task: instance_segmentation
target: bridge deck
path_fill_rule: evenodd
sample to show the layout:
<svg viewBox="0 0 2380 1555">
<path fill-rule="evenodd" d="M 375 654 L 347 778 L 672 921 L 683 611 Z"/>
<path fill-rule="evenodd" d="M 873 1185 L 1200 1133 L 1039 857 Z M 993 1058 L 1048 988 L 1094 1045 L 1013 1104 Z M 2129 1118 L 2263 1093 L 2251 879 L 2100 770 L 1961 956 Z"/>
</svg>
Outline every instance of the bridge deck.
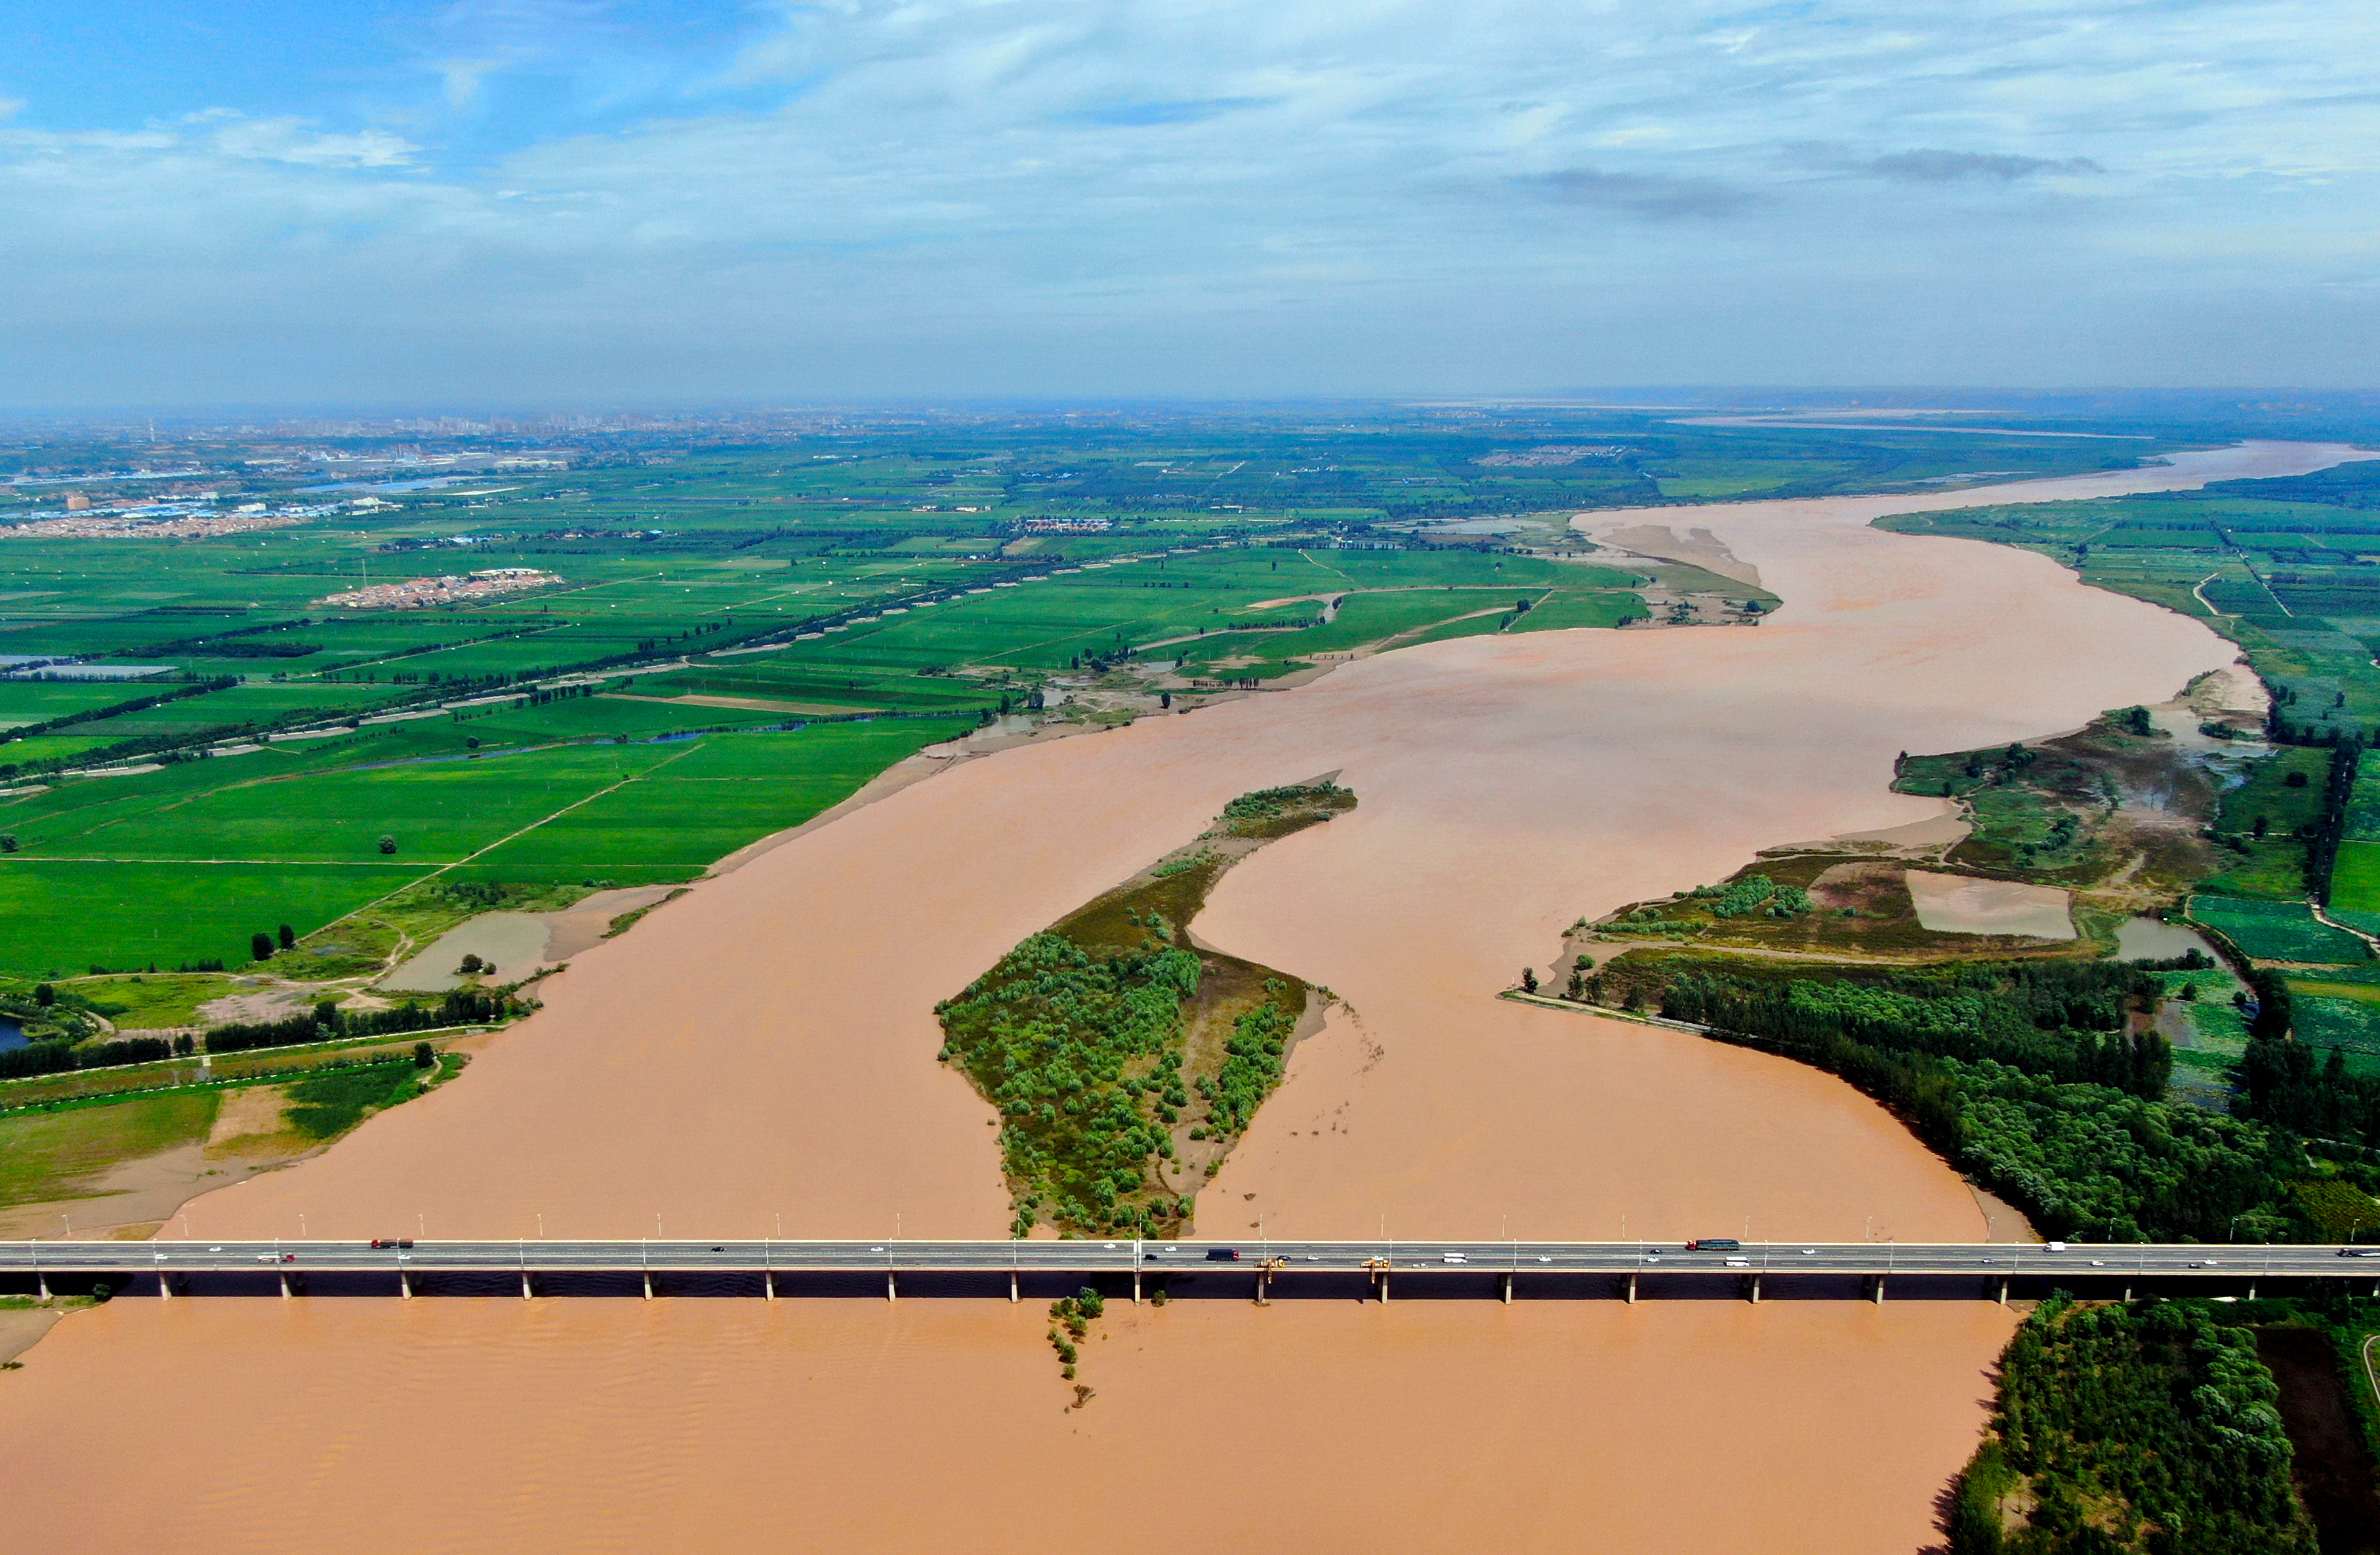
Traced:
<svg viewBox="0 0 2380 1555">
<path fill-rule="evenodd" d="M 2037 1244 L 1747 1244 L 1734 1249 L 1687 1252 L 1677 1243 L 1196 1241 L 863 1241 L 533 1240 L 415 1241 L 408 1245 L 340 1241 L 0 1242 L 0 1281 L 135 1274 L 276 1273 L 762 1274 L 795 1277 L 823 1274 L 1158 1275 L 1235 1271 L 1280 1277 L 1300 1273 L 1439 1275 L 1763 1276 L 1767 1281 L 1804 1277 L 1961 1277 L 1987 1282 L 2052 1279 L 2192 1283 L 2271 1278 L 2372 1279 L 2380 1294 L 2380 1247 L 2280 1245 L 2068 1245 L 2057 1252 Z"/>
</svg>

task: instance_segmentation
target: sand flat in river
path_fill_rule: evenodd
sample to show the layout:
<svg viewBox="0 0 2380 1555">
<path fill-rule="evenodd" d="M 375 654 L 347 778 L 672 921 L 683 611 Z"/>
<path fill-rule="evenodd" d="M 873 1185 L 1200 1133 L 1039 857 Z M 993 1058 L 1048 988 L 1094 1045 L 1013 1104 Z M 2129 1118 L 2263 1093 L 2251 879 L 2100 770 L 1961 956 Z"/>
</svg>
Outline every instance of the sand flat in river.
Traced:
<svg viewBox="0 0 2380 1555">
<path fill-rule="evenodd" d="M 933 1008 L 1028 933 L 1195 835 L 1233 795 L 1340 768 L 1362 808 L 1268 849 L 1226 877 L 1199 921 L 1201 938 L 1345 996 L 1199 1204 L 1202 1234 L 1393 1235 L 1653 1236 L 1981 1238 L 1982 1215 L 1962 1184 L 1879 1109 L 1833 1079 L 1762 1054 L 1492 997 L 1578 917 L 1722 877 L 1764 844 L 1925 821 L 1940 803 L 1886 792 L 1896 751 L 1968 748 L 2076 726 L 2107 707 L 2163 700 L 2233 650 L 2194 622 L 2095 589 L 2030 553 L 1866 529 L 1884 512 L 2180 486 L 2323 468 L 2343 450 L 2266 443 L 2177 458 L 2175 467 L 1955 493 L 1701 506 L 1692 515 L 1787 601 L 1761 627 L 1467 638 L 1356 662 L 1305 688 L 970 761 L 754 857 L 545 984 L 546 1011 L 490 1045 L 463 1081 L 375 1119 L 322 1158 L 195 1202 L 192 1234 L 399 1235 L 999 1235 L 1007 1213 L 989 1109 L 941 1065 Z M 53 1337 L 0 1390 L 0 1442 L 22 1471 L 13 1506 L 28 1537 L 63 1546 L 106 1517 L 169 1508 L 191 1549 L 293 1549 L 334 1523 L 352 1549 L 601 1549 L 750 1535 L 771 1506 L 776 1541 L 847 1550 L 1038 1544 L 1057 1505 L 1161 1551 L 1212 1543 L 1203 1487 L 1228 1486 L 1234 1514 L 1288 1550 L 1603 1548 L 1641 1551 L 1911 1550 L 1932 1537 L 1932 1498 L 1970 1449 L 2010 1314 L 1980 1303 L 1546 1306 L 1186 1303 L 1117 1323 L 1085 1348 L 1091 1407 L 1067 1415 L 1036 1312 L 999 1305 L 517 1302 L 119 1303 Z M 209 1397 L 252 1388 L 239 1431 L 191 1440 L 157 1399 Z"/>
</svg>

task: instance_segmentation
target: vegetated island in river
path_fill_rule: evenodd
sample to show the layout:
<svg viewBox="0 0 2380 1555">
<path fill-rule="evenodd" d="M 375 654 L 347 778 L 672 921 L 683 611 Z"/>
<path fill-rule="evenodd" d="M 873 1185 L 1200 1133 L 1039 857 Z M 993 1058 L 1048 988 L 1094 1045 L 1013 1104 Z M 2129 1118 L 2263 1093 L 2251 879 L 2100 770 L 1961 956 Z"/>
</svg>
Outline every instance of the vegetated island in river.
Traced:
<svg viewBox="0 0 2380 1555">
<path fill-rule="evenodd" d="M 1196 1191 L 1212 1175 L 1283 1074 L 1289 1051 L 1318 1025 L 1329 993 L 1288 974 L 1195 944 L 1187 929 L 1216 882 L 1232 866 L 1269 842 L 1330 820 L 1357 803 L 1332 772 L 1303 784 L 1254 792 L 1231 801 L 1209 830 L 1015 948 L 959 995 L 937 1006 L 946 1038 L 940 1057 L 957 1065 L 1002 1115 L 1001 1141 L 1018 1237 L 1047 1222 L 1064 1234 L 1179 1235 L 1192 1219 Z"/>
</svg>

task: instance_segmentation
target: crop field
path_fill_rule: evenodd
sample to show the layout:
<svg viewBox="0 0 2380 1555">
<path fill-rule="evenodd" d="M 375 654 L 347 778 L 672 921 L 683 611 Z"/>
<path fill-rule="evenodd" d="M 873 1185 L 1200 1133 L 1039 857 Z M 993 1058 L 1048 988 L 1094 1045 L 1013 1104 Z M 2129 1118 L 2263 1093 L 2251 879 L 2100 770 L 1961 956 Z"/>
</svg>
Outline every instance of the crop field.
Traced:
<svg viewBox="0 0 2380 1555">
<path fill-rule="evenodd" d="M 285 748 L 58 790 L 11 808 L 20 851 L 0 859 L 0 971 L 33 976 L 78 973 L 89 966 L 171 968 L 205 959 L 244 964 L 249 935 L 289 923 L 302 935 L 438 868 L 470 860 L 463 878 L 536 884 L 603 877 L 624 884 L 687 880 L 720 856 L 838 802 L 888 764 L 974 722 L 903 719 L 812 725 L 791 733 L 577 744 L 505 752 L 398 757 L 432 740 L 456 747 L 455 725 L 402 730 L 334 751 L 284 757 Z M 735 720 L 732 710 L 692 709 L 706 719 Z M 274 760 L 310 763 L 284 772 L 257 765 Z M 379 851 L 382 835 L 397 841 L 394 856 Z M 592 699 L 558 706 L 603 708 Z"/>
<path fill-rule="evenodd" d="M 2261 960 L 2322 965 L 2361 963 L 2369 959 L 2362 942 L 2352 935 L 2315 920 L 2306 904 L 2257 901 L 2211 895 L 2195 895 L 2190 900 L 2190 917 L 2228 936 L 2247 955 Z"/>
<path fill-rule="evenodd" d="M 2291 978 L 2292 1028 L 2298 1039 L 2318 1049 L 2338 1049 L 2347 1054 L 2347 1065 L 2352 1073 L 2380 1073 L 2380 986 L 2334 983 Z"/>
<path fill-rule="evenodd" d="M 108 707 L 145 694 L 139 690 L 128 690 L 119 685 L 14 680 L 0 682 L 0 725 L 14 726 L 47 721 Z"/>
<path fill-rule="evenodd" d="M 573 434 L 536 449 L 570 467 L 434 490 L 405 460 L 517 452 L 518 441 L 346 439 L 334 450 L 195 440 L 174 454 L 223 504 L 255 501 L 289 511 L 287 527 L 192 541 L 29 536 L 8 526 L 55 513 L 56 486 L 0 492 L 0 651 L 165 667 L 145 681 L 0 681 L 0 976 L 246 960 L 249 935 L 287 923 L 303 935 L 437 869 L 522 889 L 684 880 L 722 855 L 829 806 L 916 747 L 1027 703 L 1051 679 L 1182 661 L 1187 675 L 1263 682 L 1294 671 L 1304 655 L 1495 632 L 1609 626 L 1645 614 L 1643 571 L 1603 565 L 1566 525 L 1573 510 L 1751 495 L 1887 490 L 1982 468 L 2045 475 L 2096 468 L 2108 455 L 2069 439 L 1686 426 L 1658 413 L 1536 411 L 1383 413 L 1318 427 L 1293 417 L 847 424 L 829 432 Z M 493 568 L 536 568 L 558 583 L 425 608 L 346 608 L 334 593 Z M 140 464 L 145 448 L 51 443 L 0 454 L 0 471 L 56 477 Z M 1530 542 L 1433 525 L 1527 516 Z M 872 711 L 904 716 L 784 730 L 802 718 Z M 1736 587 L 1662 565 L 1660 582 L 1713 590 Z M 2337 537 L 2302 519 L 2288 532 L 2326 554 Z M 189 491 L 164 479 L 110 484 L 110 494 Z M 78 722 L 11 740 L 6 731 L 81 714 Z"/>
<path fill-rule="evenodd" d="M 79 975 L 96 966 L 117 969 L 153 966 L 166 970 L 204 960 L 244 964 L 251 933 L 273 931 L 282 921 L 308 930 L 403 885 L 420 872 L 369 867 L 153 864 L 87 861 L 46 862 L 11 858 L 0 864 L 0 971 L 30 978 Z"/>
<path fill-rule="evenodd" d="M 1645 608 L 1640 596 L 1620 590 L 1560 590 L 1520 618 L 1507 629 L 1516 632 L 1526 632 L 1617 626 L 1625 621 L 1645 618 Z"/>
<path fill-rule="evenodd" d="M 623 787 L 605 793 L 483 856 L 458 873 L 464 878 L 512 881 L 570 881 L 591 873 L 623 885 L 669 882 L 691 879 L 715 860 L 762 837 L 796 824 L 841 801 L 887 767 L 921 747 L 963 734 L 975 722 L 917 718 L 811 725 L 799 731 L 714 735 L 673 747 L 677 753 Z"/>
<path fill-rule="evenodd" d="M 2332 872 L 2329 905 L 2335 913 L 2341 911 L 2368 915 L 2380 914 L 2380 841 L 2351 840 L 2340 843 Z"/>
</svg>

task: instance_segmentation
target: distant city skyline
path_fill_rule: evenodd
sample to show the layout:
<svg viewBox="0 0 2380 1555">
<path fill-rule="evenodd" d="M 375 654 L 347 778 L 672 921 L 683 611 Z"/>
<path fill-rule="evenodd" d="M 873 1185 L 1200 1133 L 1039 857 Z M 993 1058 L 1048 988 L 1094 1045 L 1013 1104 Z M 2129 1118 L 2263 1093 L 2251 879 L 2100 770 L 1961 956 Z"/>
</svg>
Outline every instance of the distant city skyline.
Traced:
<svg viewBox="0 0 2380 1555">
<path fill-rule="evenodd" d="M 2374 23 L 2345 4 L 1834 4 L 1428 7 L 1081 3 L 692 6 L 660 0 L 363 0 L 333 8 L 260 0 L 225 7 L 26 0 L 0 22 L 0 407 L 27 411 L 287 404 L 551 406 L 906 397 L 1518 395 L 1584 383 L 2363 386 L 2380 312 Z"/>
</svg>

